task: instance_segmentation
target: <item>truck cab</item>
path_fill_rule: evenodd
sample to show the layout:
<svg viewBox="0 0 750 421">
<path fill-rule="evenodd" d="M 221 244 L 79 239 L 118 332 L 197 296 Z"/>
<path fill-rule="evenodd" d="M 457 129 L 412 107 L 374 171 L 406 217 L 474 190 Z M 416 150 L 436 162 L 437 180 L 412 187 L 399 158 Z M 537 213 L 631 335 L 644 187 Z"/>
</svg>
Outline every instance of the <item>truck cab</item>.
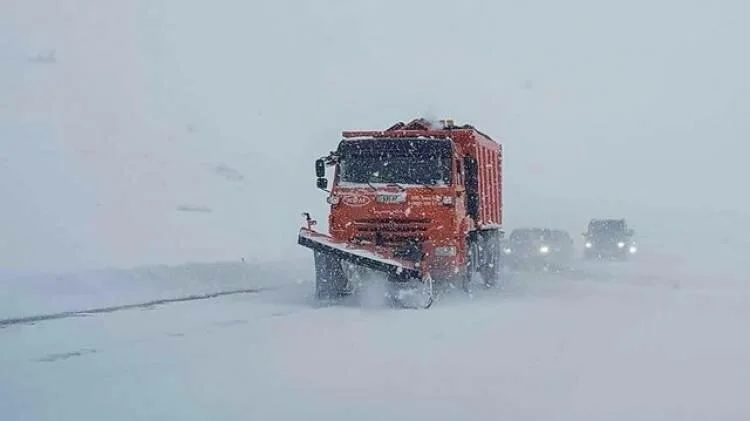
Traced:
<svg viewBox="0 0 750 421">
<path fill-rule="evenodd" d="M 461 176 L 464 172 L 463 163 L 459 158 L 460 150 L 450 139 L 386 138 L 366 138 L 342 141 L 337 150 L 338 161 L 336 165 L 332 190 L 327 200 L 331 207 L 329 218 L 330 233 L 333 237 L 347 242 L 391 247 L 397 255 L 417 261 L 430 252 L 454 257 L 457 253 L 454 240 L 462 223 L 467 223 L 466 190 Z"/>
</svg>

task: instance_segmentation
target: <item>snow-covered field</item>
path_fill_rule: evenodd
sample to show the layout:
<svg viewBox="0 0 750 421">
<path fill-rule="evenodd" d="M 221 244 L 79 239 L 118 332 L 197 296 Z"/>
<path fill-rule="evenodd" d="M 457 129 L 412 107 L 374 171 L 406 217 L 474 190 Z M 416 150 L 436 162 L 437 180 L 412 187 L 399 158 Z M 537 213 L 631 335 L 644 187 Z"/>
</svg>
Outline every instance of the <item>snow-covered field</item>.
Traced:
<svg viewBox="0 0 750 421">
<path fill-rule="evenodd" d="M 685 276 L 645 255 L 627 264 L 586 264 L 572 274 L 526 274 L 510 279 L 504 289 L 478 292 L 473 298 L 451 294 L 428 311 L 397 310 L 371 305 L 316 308 L 310 304 L 310 262 L 294 263 L 294 269 L 270 267 L 253 277 L 229 264 L 215 264 L 211 270 L 224 276 L 216 288 L 276 287 L 258 292 L 9 326 L 0 329 L 0 412 L 9 420 L 261 419 L 382 420 L 606 419 L 611 420 L 654 419 L 664 420 L 747 419 L 750 408 L 745 392 L 750 386 L 750 341 L 746 338 L 743 320 L 750 316 L 750 287 L 741 283 Z M 154 298 L 130 272 L 131 295 L 122 280 L 97 299 L 97 284 L 88 285 L 89 298 L 54 307 L 59 310 L 85 305 L 121 303 L 130 299 Z M 191 270 L 164 269 L 164 278 L 173 280 L 157 296 L 204 292 L 208 286 L 189 282 L 180 292 L 178 280 Z M 213 277 L 204 269 L 204 280 Z M 158 275 L 145 282 L 158 282 Z"/>
<path fill-rule="evenodd" d="M 308 272 L 304 266 L 307 262 L 299 265 L 276 263 L 254 263 L 238 261 L 234 262 L 200 263 L 170 266 L 147 266 L 134 269 L 100 270 L 47 275 L 43 274 L 20 276 L 9 276 L 0 282 L 0 319 L 22 318 L 48 314 L 77 311 L 143 303 L 160 300 L 247 289 L 273 289 L 286 283 L 303 281 Z"/>
</svg>

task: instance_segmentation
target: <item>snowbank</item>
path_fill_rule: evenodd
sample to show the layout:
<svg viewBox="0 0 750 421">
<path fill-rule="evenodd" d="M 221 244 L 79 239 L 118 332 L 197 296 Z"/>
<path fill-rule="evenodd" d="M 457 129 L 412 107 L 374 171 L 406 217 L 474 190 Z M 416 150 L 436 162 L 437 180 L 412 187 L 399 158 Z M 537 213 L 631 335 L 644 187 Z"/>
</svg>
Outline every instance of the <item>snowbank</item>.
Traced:
<svg viewBox="0 0 750 421">
<path fill-rule="evenodd" d="M 48 275 L 29 275 L 3 278 L 0 284 L 0 319 L 18 318 L 58 312 L 79 311 L 104 307 L 134 304 L 163 299 L 179 298 L 184 296 L 250 288 L 272 289 L 286 286 L 308 279 L 312 263 L 304 260 L 273 264 L 265 264 L 238 262 L 197 263 L 172 266 L 165 265 L 141 267 L 133 269 L 111 269 Z"/>
<path fill-rule="evenodd" d="M 676 420 L 745 419 L 750 412 L 745 392 L 750 385 L 750 369 L 745 362 L 750 343 L 742 332 L 742 321 L 748 317 L 749 289 L 682 288 L 640 283 L 638 279 L 618 274 L 609 279 L 578 279 L 538 275 L 519 280 L 507 289 L 477 295 L 473 300 L 460 295 L 424 311 L 348 307 L 316 308 L 273 292 L 164 306 L 142 311 L 127 311 L 0 330 L 4 381 L 0 383 L 0 412 L 13 419 L 133 420 L 162 418 L 243 420 L 250 419 L 400 420 L 595 419 L 621 420 L 644 419 Z"/>
</svg>

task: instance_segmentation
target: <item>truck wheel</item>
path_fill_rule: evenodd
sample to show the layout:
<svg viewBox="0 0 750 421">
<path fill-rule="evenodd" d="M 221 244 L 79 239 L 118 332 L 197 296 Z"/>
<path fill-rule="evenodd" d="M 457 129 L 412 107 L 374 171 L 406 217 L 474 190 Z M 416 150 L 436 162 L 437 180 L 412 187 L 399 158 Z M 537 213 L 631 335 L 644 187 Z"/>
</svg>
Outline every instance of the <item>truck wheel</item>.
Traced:
<svg viewBox="0 0 750 421">
<path fill-rule="evenodd" d="M 338 258 L 315 251 L 314 255 L 316 279 L 315 290 L 315 296 L 316 300 L 327 300 L 339 298 L 345 294 L 348 281 Z"/>
<path fill-rule="evenodd" d="M 479 247 L 478 242 L 469 238 L 467 241 L 467 250 L 466 263 L 462 274 L 463 282 L 463 290 L 468 293 L 471 293 L 471 284 L 473 276 L 479 269 L 479 265 L 481 253 Z"/>
<path fill-rule="evenodd" d="M 499 263 L 493 263 L 492 266 L 484 267 L 482 268 L 481 273 L 483 279 L 487 287 L 493 287 L 497 286 L 500 282 L 502 277 L 501 274 L 502 268 Z"/>
<path fill-rule="evenodd" d="M 503 266 L 500 243 L 500 239 L 498 233 L 494 232 L 486 233 L 482 238 L 482 257 L 479 269 L 481 275 L 487 287 L 494 287 L 501 281 Z"/>
</svg>

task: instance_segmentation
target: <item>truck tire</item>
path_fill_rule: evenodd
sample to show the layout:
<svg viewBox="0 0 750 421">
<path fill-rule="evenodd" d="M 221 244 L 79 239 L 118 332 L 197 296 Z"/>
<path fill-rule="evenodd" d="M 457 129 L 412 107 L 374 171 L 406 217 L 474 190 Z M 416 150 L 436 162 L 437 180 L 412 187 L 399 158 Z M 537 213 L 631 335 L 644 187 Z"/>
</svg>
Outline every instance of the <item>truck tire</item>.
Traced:
<svg viewBox="0 0 750 421">
<path fill-rule="evenodd" d="M 484 262 L 487 256 L 482 238 L 482 234 L 475 231 L 466 238 L 466 263 L 460 273 L 460 275 L 464 292 L 471 294 L 471 284 L 474 278 L 474 273 L 479 273 L 484 279 L 485 273 L 485 264 Z M 485 283 L 487 282 L 485 278 Z"/>
<path fill-rule="evenodd" d="M 315 290 L 315 296 L 316 300 L 329 300 L 339 298 L 345 295 L 348 280 L 338 259 L 327 254 L 321 253 L 316 251 L 314 254 L 316 279 Z"/>
<path fill-rule="evenodd" d="M 466 255 L 466 262 L 464 267 L 459 276 L 462 278 L 462 289 L 467 293 L 471 294 L 471 284 L 474 274 L 479 271 L 481 254 L 479 244 L 475 236 L 470 236 L 466 241 L 467 246 Z"/>
<path fill-rule="evenodd" d="M 503 264 L 501 251 L 500 236 L 498 232 L 493 230 L 484 232 L 480 236 L 481 251 L 478 269 L 487 287 L 494 287 L 501 281 L 503 268 Z"/>
</svg>

